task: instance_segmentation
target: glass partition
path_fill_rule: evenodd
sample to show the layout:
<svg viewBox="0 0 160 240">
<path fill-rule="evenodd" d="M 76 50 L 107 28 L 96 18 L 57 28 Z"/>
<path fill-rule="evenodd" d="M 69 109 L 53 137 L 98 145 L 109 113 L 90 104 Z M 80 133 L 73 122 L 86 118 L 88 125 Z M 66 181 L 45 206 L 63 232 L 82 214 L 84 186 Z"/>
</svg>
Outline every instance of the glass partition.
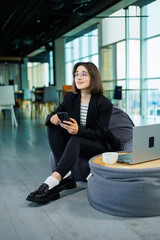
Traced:
<svg viewBox="0 0 160 240">
<path fill-rule="evenodd" d="M 93 26 L 93 27 L 78 34 L 76 34 L 75 38 L 74 35 L 71 39 L 69 38 L 66 39 L 65 48 L 65 59 L 66 79 L 66 83 L 67 85 L 71 85 L 72 83 L 72 69 L 74 64 L 79 61 L 86 62 L 90 61 L 96 64 L 97 68 L 99 66 L 98 49 L 98 31 L 97 26 Z M 79 35 L 79 37 L 76 36 Z"/>
</svg>

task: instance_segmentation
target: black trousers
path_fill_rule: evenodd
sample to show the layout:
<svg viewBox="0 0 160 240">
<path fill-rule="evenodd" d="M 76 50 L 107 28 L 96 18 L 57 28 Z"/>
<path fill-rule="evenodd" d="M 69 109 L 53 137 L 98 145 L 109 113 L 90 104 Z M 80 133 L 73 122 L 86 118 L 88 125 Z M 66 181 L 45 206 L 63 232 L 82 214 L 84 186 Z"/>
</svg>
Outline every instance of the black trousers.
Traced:
<svg viewBox="0 0 160 240">
<path fill-rule="evenodd" d="M 107 146 L 100 142 L 95 141 L 74 135 L 69 134 L 66 130 L 58 126 L 52 125 L 54 126 L 49 126 L 47 127 L 48 137 L 49 143 L 55 159 L 57 166 L 55 170 L 61 175 L 62 179 L 72 167 L 78 158 L 81 152 L 83 155 L 90 156 L 88 160 L 92 157 L 98 154 L 100 154 L 106 151 L 107 151 Z"/>
</svg>

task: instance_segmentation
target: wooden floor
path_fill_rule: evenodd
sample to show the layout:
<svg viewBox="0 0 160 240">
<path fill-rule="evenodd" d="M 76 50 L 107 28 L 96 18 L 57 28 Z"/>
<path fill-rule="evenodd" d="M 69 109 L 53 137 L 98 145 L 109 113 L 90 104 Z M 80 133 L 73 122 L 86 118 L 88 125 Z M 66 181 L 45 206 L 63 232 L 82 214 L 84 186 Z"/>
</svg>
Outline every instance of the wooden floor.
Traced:
<svg viewBox="0 0 160 240">
<path fill-rule="evenodd" d="M 4 121 L 1 117 L 0 119 L 0 240 L 76 240 L 152 240 L 160 240 L 160 217 L 138 218 L 130 218 L 113 216 L 102 213 L 96 210 L 89 205 L 86 192 L 86 184 L 78 183 L 78 187 L 73 191 L 67 192 L 63 192 L 61 199 L 43 206 L 31 203 L 25 200 L 27 195 L 41 184 L 50 173 L 48 158 L 50 151 L 47 140 L 46 129 L 44 125 L 44 121 L 36 121 L 29 118 L 21 118 L 18 128 L 11 127 L 9 118 Z"/>
</svg>

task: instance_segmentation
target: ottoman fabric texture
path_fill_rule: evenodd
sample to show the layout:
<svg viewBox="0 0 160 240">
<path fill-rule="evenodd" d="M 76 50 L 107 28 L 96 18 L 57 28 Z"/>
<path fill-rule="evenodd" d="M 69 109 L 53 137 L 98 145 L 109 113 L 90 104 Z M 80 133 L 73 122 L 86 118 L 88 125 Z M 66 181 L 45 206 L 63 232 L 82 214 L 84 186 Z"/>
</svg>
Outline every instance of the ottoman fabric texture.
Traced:
<svg viewBox="0 0 160 240">
<path fill-rule="evenodd" d="M 89 163 L 91 170 L 92 176 L 89 178 L 88 183 L 87 192 L 88 200 L 91 206 L 98 210 L 112 215 L 134 217 L 138 217 L 153 216 L 160 215 L 160 168 L 140 169 L 128 169 L 105 167 L 94 163 L 92 158 Z"/>
</svg>

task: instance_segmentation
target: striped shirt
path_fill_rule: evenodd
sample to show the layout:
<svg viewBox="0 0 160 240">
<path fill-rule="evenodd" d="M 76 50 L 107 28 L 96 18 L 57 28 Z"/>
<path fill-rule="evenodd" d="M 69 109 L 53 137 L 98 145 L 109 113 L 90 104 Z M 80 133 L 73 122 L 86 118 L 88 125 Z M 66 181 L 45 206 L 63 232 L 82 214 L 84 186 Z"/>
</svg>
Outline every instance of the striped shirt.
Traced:
<svg viewBox="0 0 160 240">
<path fill-rule="evenodd" d="M 88 107 L 90 105 L 86 104 L 82 104 L 81 102 L 80 109 L 80 125 L 85 127 L 86 125 L 86 121 L 87 117 Z"/>
</svg>

